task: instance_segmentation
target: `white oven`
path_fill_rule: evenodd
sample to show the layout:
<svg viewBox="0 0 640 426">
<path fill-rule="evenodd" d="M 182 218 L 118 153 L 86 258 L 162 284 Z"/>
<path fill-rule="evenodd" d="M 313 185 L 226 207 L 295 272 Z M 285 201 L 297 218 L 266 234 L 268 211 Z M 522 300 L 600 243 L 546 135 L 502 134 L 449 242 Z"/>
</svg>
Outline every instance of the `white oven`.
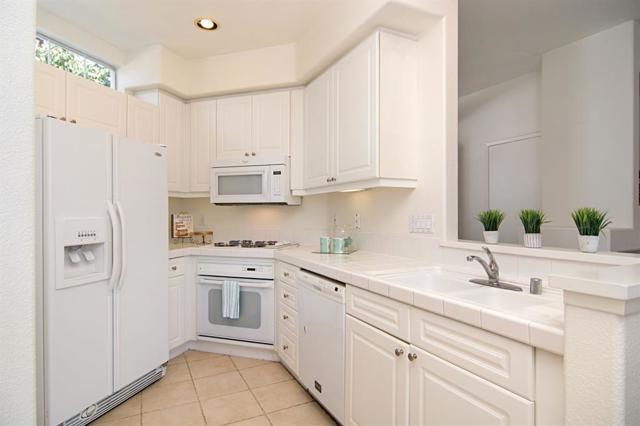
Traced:
<svg viewBox="0 0 640 426">
<path fill-rule="evenodd" d="M 216 261 L 206 261 L 198 264 L 197 292 L 197 332 L 199 336 L 268 344 L 274 344 L 274 333 L 275 299 L 272 261 L 254 259 L 248 260 L 229 258 Z M 239 318 L 235 319 L 223 318 L 222 313 L 222 288 L 224 280 L 234 280 L 238 282 L 240 287 L 240 311 Z"/>
<path fill-rule="evenodd" d="M 255 160 L 236 161 L 224 160 L 215 162 L 211 170 L 211 203 L 218 204 L 288 204 L 295 205 L 300 204 L 300 199 L 291 195 L 289 172 L 289 161 L 288 157 L 271 159 Z"/>
</svg>

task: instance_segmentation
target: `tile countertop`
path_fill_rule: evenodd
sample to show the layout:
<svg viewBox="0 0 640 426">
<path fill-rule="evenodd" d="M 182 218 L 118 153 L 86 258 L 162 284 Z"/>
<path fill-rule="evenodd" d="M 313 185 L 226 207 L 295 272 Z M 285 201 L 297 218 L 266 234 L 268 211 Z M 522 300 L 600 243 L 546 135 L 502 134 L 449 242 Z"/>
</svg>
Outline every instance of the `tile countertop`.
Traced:
<svg viewBox="0 0 640 426">
<path fill-rule="evenodd" d="M 390 273 L 429 268 L 436 273 L 443 273 L 440 269 L 416 260 L 363 251 L 359 251 L 349 255 L 330 255 L 313 253 L 314 247 L 293 247 L 275 251 L 275 258 L 319 274 L 399 301 L 441 315 L 445 316 L 548 351 L 562 355 L 564 347 L 564 308 L 561 295 L 557 293 L 547 294 L 540 296 L 530 296 L 526 293 L 509 294 L 507 298 L 523 296 L 539 298 L 540 303 L 529 306 L 505 306 L 505 302 L 500 300 L 506 290 L 481 287 L 461 292 L 437 292 L 394 281 L 385 280 L 377 275 L 384 273 Z M 477 296 L 480 291 L 484 297 L 483 302 L 473 301 L 474 297 L 466 297 L 470 294 Z M 446 271 L 447 277 L 458 276 L 465 279 L 469 276 Z"/>
<path fill-rule="evenodd" d="M 181 244 L 170 244 L 169 249 L 169 259 L 191 255 L 198 256 L 236 257 L 273 259 L 275 251 L 280 249 L 256 248 L 226 247 L 216 247 L 212 245 L 197 245 L 189 243 L 185 243 Z"/>
</svg>

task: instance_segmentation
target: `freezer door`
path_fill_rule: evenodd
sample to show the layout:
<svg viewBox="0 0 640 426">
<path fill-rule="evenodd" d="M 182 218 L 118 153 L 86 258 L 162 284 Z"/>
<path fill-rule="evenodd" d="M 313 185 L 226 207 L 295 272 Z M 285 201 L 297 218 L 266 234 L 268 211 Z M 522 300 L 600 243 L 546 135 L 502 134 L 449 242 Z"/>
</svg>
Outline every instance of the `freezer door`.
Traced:
<svg viewBox="0 0 640 426">
<path fill-rule="evenodd" d="M 115 389 L 118 390 L 167 361 L 168 357 L 168 203 L 166 148 L 123 138 L 114 141 L 114 199 L 122 227 L 122 273 L 114 293 L 115 339 Z"/>
<path fill-rule="evenodd" d="M 112 300 L 109 279 L 111 275 L 111 226 L 108 214 L 108 205 L 112 198 L 111 136 L 106 133 L 45 117 L 37 121 L 38 185 L 41 204 L 38 209 L 38 258 L 40 271 L 38 285 L 41 303 L 39 322 L 42 332 L 44 403 L 47 425 L 56 425 L 112 393 Z"/>
</svg>

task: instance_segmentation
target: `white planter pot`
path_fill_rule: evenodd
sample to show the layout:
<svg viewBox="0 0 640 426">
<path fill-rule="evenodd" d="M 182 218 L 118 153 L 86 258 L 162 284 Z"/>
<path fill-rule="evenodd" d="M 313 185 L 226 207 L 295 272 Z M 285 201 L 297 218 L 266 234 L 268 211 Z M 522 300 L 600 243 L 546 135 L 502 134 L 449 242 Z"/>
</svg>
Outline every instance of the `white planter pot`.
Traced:
<svg viewBox="0 0 640 426">
<path fill-rule="evenodd" d="M 523 238 L 524 246 L 530 248 L 541 248 L 542 246 L 542 234 L 539 233 L 535 234 L 529 234 L 525 233 Z"/>
<path fill-rule="evenodd" d="M 599 236 L 578 235 L 579 247 L 580 251 L 588 253 L 596 253 L 598 249 L 599 243 Z"/>
<path fill-rule="evenodd" d="M 499 241 L 499 231 L 483 231 L 483 233 L 484 239 L 487 244 L 497 244 Z"/>
</svg>

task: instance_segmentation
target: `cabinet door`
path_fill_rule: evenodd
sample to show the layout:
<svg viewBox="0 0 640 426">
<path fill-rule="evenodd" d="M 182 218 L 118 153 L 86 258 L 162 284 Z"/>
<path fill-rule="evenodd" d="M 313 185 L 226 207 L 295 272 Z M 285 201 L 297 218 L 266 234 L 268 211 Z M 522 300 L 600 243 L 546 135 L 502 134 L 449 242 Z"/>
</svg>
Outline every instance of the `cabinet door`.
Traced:
<svg viewBox="0 0 640 426">
<path fill-rule="evenodd" d="M 216 131 L 217 137 L 216 159 L 236 158 L 242 158 L 251 156 L 252 148 L 251 136 L 252 104 L 252 96 L 241 96 L 221 99 L 217 100 L 217 127 Z"/>
<path fill-rule="evenodd" d="M 378 37 L 376 33 L 349 53 L 334 66 L 335 80 L 335 103 L 336 107 L 335 130 L 335 172 L 336 184 L 374 178 L 378 176 L 378 94 L 379 90 Z"/>
<path fill-rule="evenodd" d="M 252 154 L 261 155 L 289 155 L 290 127 L 290 95 L 289 91 L 280 91 L 278 92 L 255 95 L 252 98 Z"/>
<path fill-rule="evenodd" d="M 303 179 L 305 189 L 329 185 L 332 169 L 332 116 L 333 108 L 331 103 L 332 97 L 331 93 L 332 87 L 332 74 L 329 70 L 307 86 L 304 90 L 304 117 L 305 127 L 303 147 L 304 170 Z"/>
<path fill-rule="evenodd" d="M 125 94 L 83 78 L 66 73 L 66 107 L 68 120 L 75 120 L 78 124 L 103 130 L 122 136 L 126 136 L 127 104 L 127 98 Z"/>
<path fill-rule="evenodd" d="M 508 391 L 426 352 L 412 346 L 409 350 L 418 357 L 410 363 L 411 384 L 410 425 L 451 426 L 509 426 L 528 426 L 534 424 L 534 403 Z"/>
<path fill-rule="evenodd" d="M 169 344 L 169 350 L 177 346 L 178 346 L 184 342 L 184 305 L 185 301 L 184 292 L 185 287 L 184 276 L 169 278 L 168 299 L 169 306 L 168 313 L 169 322 L 168 326 Z"/>
<path fill-rule="evenodd" d="M 167 146 L 168 156 L 168 190 L 174 192 L 188 192 L 187 181 L 184 165 L 188 158 L 188 149 L 186 127 L 186 106 L 180 101 L 161 92 L 159 96 L 160 108 L 160 143 Z"/>
<path fill-rule="evenodd" d="M 158 107 L 132 96 L 127 96 L 127 137 L 135 140 L 139 140 L 146 143 L 154 144 L 158 144 L 159 126 L 159 111 Z"/>
<path fill-rule="evenodd" d="M 65 117 L 66 113 L 66 73 L 62 70 L 43 63 L 39 61 L 35 61 L 35 112 L 39 115 L 49 115 L 58 118 Z"/>
<path fill-rule="evenodd" d="M 391 426 L 408 424 L 409 404 L 408 398 L 409 378 L 409 362 L 407 358 L 409 345 L 350 316 L 346 318 L 346 414 L 345 425 L 364 426 Z"/>
<path fill-rule="evenodd" d="M 216 101 L 205 101 L 190 104 L 190 125 L 191 129 L 190 136 L 190 188 L 190 192 L 209 192 L 211 156 L 215 151 L 216 147 Z"/>
</svg>

